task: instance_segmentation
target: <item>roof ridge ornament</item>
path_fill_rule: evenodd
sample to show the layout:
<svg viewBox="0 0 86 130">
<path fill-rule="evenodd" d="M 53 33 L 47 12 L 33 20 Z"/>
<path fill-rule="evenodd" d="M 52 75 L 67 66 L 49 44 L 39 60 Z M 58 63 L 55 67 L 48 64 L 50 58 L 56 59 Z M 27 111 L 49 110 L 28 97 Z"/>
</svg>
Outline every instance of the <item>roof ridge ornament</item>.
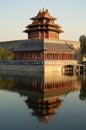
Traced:
<svg viewBox="0 0 86 130">
<path fill-rule="evenodd" d="M 42 9 L 40 9 L 39 12 L 44 12 L 44 8 Z"/>
</svg>

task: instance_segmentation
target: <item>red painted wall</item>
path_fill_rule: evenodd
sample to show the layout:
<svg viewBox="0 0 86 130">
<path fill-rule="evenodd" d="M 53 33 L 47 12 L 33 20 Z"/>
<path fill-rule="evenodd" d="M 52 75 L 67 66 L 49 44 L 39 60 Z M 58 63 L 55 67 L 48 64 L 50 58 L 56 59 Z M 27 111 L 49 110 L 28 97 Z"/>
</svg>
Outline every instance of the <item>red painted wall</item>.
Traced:
<svg viewBox="0 0 86 130">
<path fill-rule="evenodd" d="M 51 39 L 49 38 L 55 39 L 59 39 L 59 33 L 50 31 L 46 32 L 46 31 L 37 32 L 39 31 L 35 32 L 31 32 L 31 34 L 28 34 L 28 39 L 37 38 L 46 38 Z"/>
</svg>

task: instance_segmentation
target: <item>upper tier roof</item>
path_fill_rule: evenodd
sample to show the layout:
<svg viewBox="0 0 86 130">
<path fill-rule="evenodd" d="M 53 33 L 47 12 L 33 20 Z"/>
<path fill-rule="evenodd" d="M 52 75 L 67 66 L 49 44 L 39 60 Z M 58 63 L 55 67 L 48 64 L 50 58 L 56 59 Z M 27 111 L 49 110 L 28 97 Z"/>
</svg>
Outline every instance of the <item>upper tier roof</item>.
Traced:
<svg viewBox="0 0 86 130">
<path fill-rule="evenodd" d="M 38 12 L 37 16 L 31 18 L 31 20 L 34 20 L 42 18 L 48 18 L 46 19 L 56 20 L 56 18 L 51 16 L 48 11 L 46 8 L 46 10 L 42 9 Z"/>
<path fill-rule="evenodd" d="M 25 27 L 28 28 L 23 31 L 23 32 L 27 33 L 30 37 L 30 34 L 36 31 L 36 32 L 39 31 L 37 32 L 42 31 L 42 32 L 45 31 L 48 33 L 48 31 L 56 32 L 58 36 L 60 32 L 61 33 L 64 32 L 61 28 L 61 26 L 60 25 L 55 23 L 54 20 L 56 20 L 56 18 L 51 16 L 48 11 L 49 10 L 45 10 L 44 9 L 40 10 L 36 16 L 31 18 L 32 21 L 33 19 L 33 22 Z M 51 37 L 52 39 L 52 36 L 49 36 L 49 39 Z M 32 39 L 32 36 L 31 37 Z M 33 37 L 34 39 L 34 36 Z"/>
</svg>

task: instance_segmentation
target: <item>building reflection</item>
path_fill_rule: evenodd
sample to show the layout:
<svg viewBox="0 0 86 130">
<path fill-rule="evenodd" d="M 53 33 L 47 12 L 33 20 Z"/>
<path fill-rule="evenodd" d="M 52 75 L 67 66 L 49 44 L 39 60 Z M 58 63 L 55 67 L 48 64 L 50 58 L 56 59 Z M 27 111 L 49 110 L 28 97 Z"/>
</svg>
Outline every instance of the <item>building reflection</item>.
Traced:
<svg viewBox="0 0 86 130">
<path fill-rule="evenodd" d="M 28 97 L 24 100 L 29 109 L 32 109 L 32 115 L 35 116 L 36 116 L 40 123 L 47 123 L 50 118 L 54 115 L 55 115 L 55 110 L 59 108 L 64 100 L 62 100 L 61 96 L 66 96 L 69 92 L 77 90 L 80 90 L 80 82 L 77 81 L 77 77 L 66 76 L 50 75 L 33 75 L 25 76 L 11 75 L 7 76 L 5 75 L 1 75 L 0 80 L 0 88 L 3 89 L 8 90 L 13 92 L 17 92 L 21 95 L 19 96 L 24 96 Z"/>
<path fill-rule="evenodd" d="M 54 110 L 56 109 L 61 105 L 62 101 L 63 100 L 61 100 L 57 97 L 42 98 L 40 98 L 40 95 L 38 98 L 32 97 L 30 97 L 25 101 L 28 106 L 28 108 L 32 109 L 33 110 L 32 115 L 37 117 L 40 123 L 47 123 L 50 118 L 55 114 Z"/>
</svg>

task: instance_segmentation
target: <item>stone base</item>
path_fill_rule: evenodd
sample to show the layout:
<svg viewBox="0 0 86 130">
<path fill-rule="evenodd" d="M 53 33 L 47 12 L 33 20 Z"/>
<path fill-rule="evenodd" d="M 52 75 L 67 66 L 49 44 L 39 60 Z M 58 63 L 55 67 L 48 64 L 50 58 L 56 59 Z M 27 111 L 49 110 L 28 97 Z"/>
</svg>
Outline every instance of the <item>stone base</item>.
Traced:
<svg viewBox="0 0 86 130">
<path fill-rule="evenodd" d="M 12 73 L 16 72 L 17 73 L 21 72 L 22 74 L 22 72 L 25 73 L 33 73 L 31 72 L 37 73 L 41 73 L 39 72 L 44 73 L 48 75 L 54 73 L 62 74 L 63 70 L 63 67 L 66 65 L 73 65 L 73 66 L 77 65 L 77 62 L 73 60 L 68 60 L 70 61 L 44 61 L 42 64 L 40 61 L 40 64 L 5 64 L 7 63 L 3 64 L 0 64 L 0 70 L 2 70 L 6 72 L 11 72 Z"/>
</svg>

